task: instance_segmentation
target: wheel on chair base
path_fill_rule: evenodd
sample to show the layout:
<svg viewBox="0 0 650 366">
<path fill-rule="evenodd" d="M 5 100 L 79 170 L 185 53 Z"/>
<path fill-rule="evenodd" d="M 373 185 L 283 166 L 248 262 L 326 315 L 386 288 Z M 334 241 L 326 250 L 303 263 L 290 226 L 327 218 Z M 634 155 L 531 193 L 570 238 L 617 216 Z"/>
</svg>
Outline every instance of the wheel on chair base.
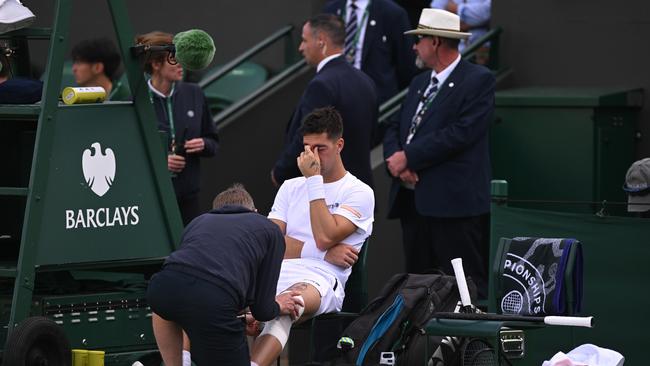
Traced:
<svg viewBox="0 0 650 366">
<path fill-rule="evenodd" d="M 44 317 L 31 317 L 26 319 L 15 329 L 11 333 L 5 347 L 3 354 L 4 355 L 3 366 L 71 366 L 71 349 L 62 328 L 52 321 Z"/>
</svg>

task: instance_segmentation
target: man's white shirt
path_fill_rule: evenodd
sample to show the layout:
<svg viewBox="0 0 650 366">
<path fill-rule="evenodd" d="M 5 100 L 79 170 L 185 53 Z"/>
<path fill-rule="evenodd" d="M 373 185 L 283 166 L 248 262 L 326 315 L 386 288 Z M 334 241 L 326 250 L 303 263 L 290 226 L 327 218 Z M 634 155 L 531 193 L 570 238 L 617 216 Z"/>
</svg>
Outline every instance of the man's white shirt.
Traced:
<svg viewBox="0 0 650 366">
<path fill-rule="evenodd" d="M 298 261 L 303 264 L 323 270 L 332 274 L 344 285 L 351 272 L 351 268 L 344 269 L 323 260 L 325 252 L 316 248 L 310 221 L 310 208 L 306 180 L 303 176 L 285 181 L 280 188 L 277 194 L 271 211 L 268 216 L 271 219 L 276 219 L 286 223 L 286 235 L 304 242 L 302 258 L 296 259 L 285 259 L 285 261 Z M 325 201 L 330 213 L 344 217 L 350 221 L 356 226 L 356 230 L 341 242 L 353 246 L 358 250 L 360 250 L 366 238 L 371 234 L 374 220 L 374 194 L 372 189 L 347 171 L 345 176 L 337 181 L 323 184 L 325 192 Z"/>
</svg>

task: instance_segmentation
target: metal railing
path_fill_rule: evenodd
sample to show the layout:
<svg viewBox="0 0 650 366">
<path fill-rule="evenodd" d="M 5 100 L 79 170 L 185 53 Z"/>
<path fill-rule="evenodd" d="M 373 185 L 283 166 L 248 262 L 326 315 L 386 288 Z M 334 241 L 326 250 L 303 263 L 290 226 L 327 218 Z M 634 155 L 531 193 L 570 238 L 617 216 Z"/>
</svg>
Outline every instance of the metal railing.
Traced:
<svg viewBox="0 0 650 366">
<path fill-rule="evenodd" d="M 274 76 L 267 80 L 259 88 L 228 106 L 213 116 L 213 122 L 217 124 L 218 129 L 224 128 L 233 121 L 226 121 L 244 109 L 245 107 L 265 93 L 274 88 L 285 80 L 289 76 L 306 66 L 305 60 L 299 59 L 292 33 L 295 28 L 293 25 L 287 25 L 278 30 L 229 62 L 201 79 L 197 84 L 203 89 L 223 78 L 235 69 L 283 39 L 285 43 L 285 60 L 283 69 Z"/>
<path fill-rule="evenodd" d="M 294 25 L 287 25 L 272 34 L 228 63 L 201 79 L 198 84 L 202 89 L 223 77 L 236 68 L 276 43 L 279 40 L 284 38 L 286 42 L 285 46 L 287 49 L 285 53 L 285 58 L 289 61 L 284 64 L 288 64 L 294 60 L 289 51 L 289 47 L 293 47 L 291 40 L 291 33 L 294 29 Z"/>
<path fill-rule="evenodd" d="M 237 114 L 263 94 L 279 85 L 287 79 L 287 77 L 297 72 L 301 69 L 307 66 L 306 61 L 304 59 L 295 63 L 267 81 L 264 85 L 245 97 L 237 101 L 213 117 L 213 120 L 216 124 L 218 130 L 219 130 L 227 126 L 235 120 L 230 118 Z"/>
</svg>

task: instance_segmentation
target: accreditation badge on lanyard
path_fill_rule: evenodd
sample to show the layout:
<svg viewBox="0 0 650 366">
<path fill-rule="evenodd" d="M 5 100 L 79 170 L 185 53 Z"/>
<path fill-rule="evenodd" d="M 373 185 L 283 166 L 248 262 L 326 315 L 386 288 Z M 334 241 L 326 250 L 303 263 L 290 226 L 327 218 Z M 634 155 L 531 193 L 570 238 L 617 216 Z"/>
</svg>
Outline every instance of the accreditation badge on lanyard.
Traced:
<svg viewBox="0 0 650 366">
<path fill-rule="evenodd" d="M 177 153 L 176 134 L 175 128 L 173 108 L 173 98 L 175 87 L 175 83 L 172 84 L 169 96 L 165 97 L 166 105 L 167 106 L 162 109 L 166 109 L 169 127 L 170 139 L 170 151 L 173 155 Z M 151 104 L 153 104 L 153 94 L 151 88 L 151 81 L 149 81 L 149 87 L 148 92 Z"/>
</svg>

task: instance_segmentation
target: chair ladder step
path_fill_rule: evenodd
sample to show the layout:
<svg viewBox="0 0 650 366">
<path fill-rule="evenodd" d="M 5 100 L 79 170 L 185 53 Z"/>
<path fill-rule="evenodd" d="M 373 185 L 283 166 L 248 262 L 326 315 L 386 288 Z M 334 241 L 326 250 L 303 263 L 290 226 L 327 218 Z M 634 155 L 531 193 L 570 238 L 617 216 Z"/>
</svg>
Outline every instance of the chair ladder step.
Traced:
<svg viewBox="0 0 650 366">
<path fill-rule="evenodd" d="M 29 188 L 19 187 L 0 187 L 0 196 L 27 196 L 29 192 Z"/>
<path fill-rule="evenodd" d="M 20 37 L 35 40 L 47 40 L 51 38 L 52 30 L 51 28 L 46 28 L 28 27 L 1 34 L 0 35 L 0 39 L 10 39 L 16 37 Z"/>
<path fill-rule="evenodd" d="M 0 278 L 15 278 L 17 275 L 17 268 L 14 266 L 12 266 L 0 265 Z"/>
<path fill-rule="evenodd" d="M 19 119 L 37 120 L 40 114 L 41 110 L 41 105 L 22 104 L 18 105 L 0 105 L 0 119 L 5 120 L 18 118 Z"/>
</svg>

